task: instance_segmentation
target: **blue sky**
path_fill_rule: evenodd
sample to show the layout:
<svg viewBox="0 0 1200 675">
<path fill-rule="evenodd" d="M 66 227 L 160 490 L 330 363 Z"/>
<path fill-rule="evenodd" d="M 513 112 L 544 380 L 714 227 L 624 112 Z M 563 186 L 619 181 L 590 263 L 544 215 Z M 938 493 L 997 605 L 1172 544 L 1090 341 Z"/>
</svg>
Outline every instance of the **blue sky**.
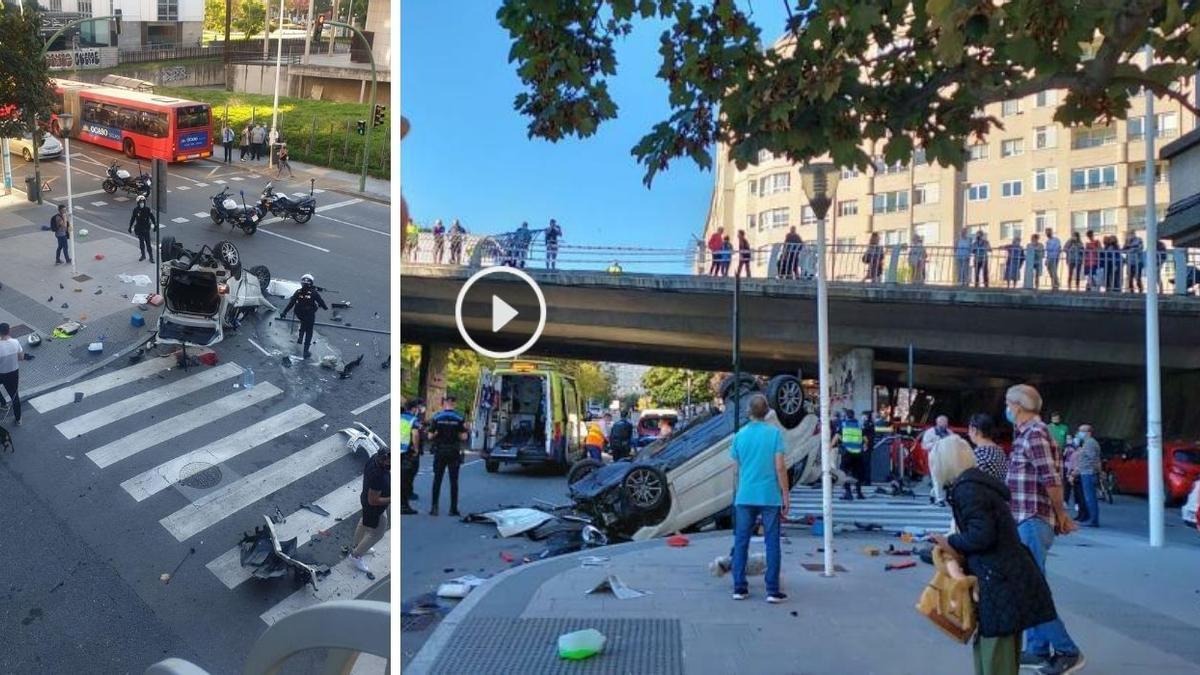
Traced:
<svg viewBox="0 0 1200 675">
<path fill-rule="evenodd" d="M 539 229 L 553 216 L 565 230 L 564 244 L 626 245 L 681 248 L 702 231 L 713 182 L 713 173 L 699 170 L 690 160 L 679 160 L 648 189 L 641 182 L 643 171 L 629 151 L 653 124 L 668 117 L 666 84 L 654 77 L 660 61 L 656 45 L 664 24 L 637 24 L 634 33 L 618 44 L 618 76 L 609 83 L 620 114 L 587 140 L 570 139 L 554 143 L 526 137 L 526 120 L 512 109 L 513 97 L 522 90 L 513 65 L 506 60 L 511 41 L 495 19 L 498 0 L 404 2 L 401 29 L 402 111 L 413 126 L 402 147 L 402 188 L 415 220 L 424 225 L 440 217 L 447 223 L 457 216 L 472 233 L 510 231 L 524 221 Z M 783 25 L 783 7 L 769 8 L 760 0 L 755 16 L 768 42 Z"/>
</svg>

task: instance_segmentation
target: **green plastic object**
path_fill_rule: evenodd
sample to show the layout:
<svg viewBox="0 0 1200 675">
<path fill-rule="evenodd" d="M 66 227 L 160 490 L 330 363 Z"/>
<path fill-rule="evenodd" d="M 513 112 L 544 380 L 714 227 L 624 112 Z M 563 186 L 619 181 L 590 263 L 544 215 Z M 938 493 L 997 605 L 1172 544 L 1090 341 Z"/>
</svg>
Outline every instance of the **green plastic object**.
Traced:
<svg viewBox="0 0 1200 675">
<path fill-rule="evenodd" d="M 586 629 L 558 636 L 558 651 L 560 658 L 570 660 L 581 660 L 589 658 L 602 652 L 606 642 L 606 637 L 596 629 Z"/>
</svg>

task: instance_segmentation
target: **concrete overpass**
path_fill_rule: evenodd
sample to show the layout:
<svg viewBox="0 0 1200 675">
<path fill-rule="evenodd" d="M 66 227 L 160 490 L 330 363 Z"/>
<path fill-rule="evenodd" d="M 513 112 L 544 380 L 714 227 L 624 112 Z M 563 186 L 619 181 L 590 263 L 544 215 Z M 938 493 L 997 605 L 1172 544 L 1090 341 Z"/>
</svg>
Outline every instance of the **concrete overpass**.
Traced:
<svg viewBox="0 0 1200 675">
<path fill-rule="evenodd" d="M 996 386 L 1015 379 L 1049 382 L 1136 376 L 1144 363 L 1144 296 L 1125 294 L 1054 293 L 1042 291 L 863 285 L 830 284 L 831 344 L 835 355 L 865 350 L 877 384 L 903 383 L 909 344 L 916 350 L 916 386 L 935 388 Z M 698 276 L 527 270 L 540 284 L 549 307 L 545 332 L 529 354 L 717 370 L 730 369 L 733 280 Z M 764 373 L 801 370 L 816 373 L 815 287 L 808 281 L 751 279 L 742 284 L 742 357 L 745 370 Z M 401 326 L 403 342 L 466 347 L 455 328 L 454 305 L 459 288 L 475 270 L 460 267 L 408 264 L 401 269 Z M 1167 370 L 1200 370 L 1200 298 L 1163 295 L 1161 301 L 1162 366 Z M 483 329 L 489 323 L 490 306 L 464 305 L 465 322 Z M 492 275 L 479 282 L 490 292 L 501 292 L 510 282 Z M 516 307 L 524 317 L 536 317 L 536 307 Z"/>
</svg>

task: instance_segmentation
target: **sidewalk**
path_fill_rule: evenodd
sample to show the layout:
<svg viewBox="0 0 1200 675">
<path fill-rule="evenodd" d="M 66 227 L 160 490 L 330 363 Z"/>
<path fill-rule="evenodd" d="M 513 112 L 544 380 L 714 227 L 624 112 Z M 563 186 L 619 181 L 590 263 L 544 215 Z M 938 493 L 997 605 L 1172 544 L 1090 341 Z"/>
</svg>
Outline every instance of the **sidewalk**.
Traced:
<svg viewBox="0 0 1200 675">
<path fill-rule="evenodd" d="M 28 202 L 18 190 L 0 201 L 0 321 L 11 324 L 14 336 L 22 339 L 35 330 L 44 340 L 39 348 L 24 347 L 35 358 L 21 365 L 21 395 L 27 398 L 86 374 L 126 354 L 150 337 L 159 311 L 154 307 L 142 313 L 130 300 L 137 293 L 153 293 L 155 267 L 147 262 L 138 262 L 138 250 L 135 238 L 96 226 L 77 218 L 75 258 L 79 275 L 73 278 L 70 264 L 55 265 L 52 258 L 56 244 L 53 235 L 41 229 L 42 223 L 48 223 L 55 207 L 51 203 L 41 206 Z M 57 340 L 51 338 L 53 329 L 67 320 L 79 321 L 85 327 L 71 339 Z M 152 283 L 141 286 L 120 281 L 120 275 L 146 275 Z M 129 319 L 136 310 L 145 317 L 145 327 L 133 328 Z M 93 355 L 86 350 L 90 342 L 104 341 L 104 352 Z"/>
<path fill-rule="evenodd" d="M 662 539 L 612 546 L 512 568 L 493 578 L 462 601 L 443 621 L 405 672 L 418 673 L 651 673 L 722 674 L 823 673 L 953 675 L 972 672 L 970 647 L 953 642 L 914 610 L 917 599 L 933 568 L 917 559 L 916 568 L 884 572 L 885 564 L 910 558 L 865 555 L 863 547 L 908 546 L 878 533 L 841 535 L 835 538 L 835 562 L 846 569 L 829 579 L 800 565 L 821 563 L 820 540 L 804 529 L 785 528 L 783 585 L 790 598 L 779 606 L 765 604 L 762 577 L 750 577 L 751 599 L 739 603 L 730 599 L 731 579 L 712 577 L 707 564 L 715 557 L 729 552 L 730 532 L 696 534 L 687 548 L 669 548 Z M 1049 557 L 1049 579 L 1061 617 L 1088 659 L 1087 673 L 1200 673 L 1200 615 L 1196 612 L 1200 583 L 1196 579 L 1197 548 L 1184 546 L 1150 550 L 1141 539 L 1102 530 L 1058 539 Z M 579 664 L 558 660 L 555 647 L 558 634 L 593 627 L 609 638 L 603 653 Z M 621 601 L 610 595 L 584 595 L 608 574 L 617 574 L 627 585 L 652 595 Z M 610 556 L 605 567 L 580 567 L 580 556 Z"/>
<path fill-rule="evenodd" d="M 390 181 L 370 176 L 367 177 L 364 193 L 359 191 L 360 174 L 331 169 L 294 160 L 288 160 L 297 178 L 305 179 L 316 178 L 316 187 L 356 197 L 360 197 L 387 204 L 391 202 Z M 255 173 L 269 180 L 275 179 L 276 171 L 274 167 L 268 169 L 266 159 L 242 162 L 238 158 L 239 151 L 235 148 L 233 160 L 228 166 Z M 223 149 L 217 146 L 214 150 L 214 157 L 203 161 L 225 166 L 221 160 Z"/>
</svg>

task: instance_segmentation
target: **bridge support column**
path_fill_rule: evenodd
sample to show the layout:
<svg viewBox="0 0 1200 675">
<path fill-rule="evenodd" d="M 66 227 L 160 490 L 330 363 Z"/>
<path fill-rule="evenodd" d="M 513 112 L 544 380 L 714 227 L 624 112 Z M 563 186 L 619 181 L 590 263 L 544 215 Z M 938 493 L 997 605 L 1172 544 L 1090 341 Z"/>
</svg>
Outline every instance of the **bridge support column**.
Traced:
<svg viewBox="0 0 1200 675">
<path fill-rule="evenodd" d="M 830 387 L 831 406 L 834 411 L 850 408 L 857 414 L 865 410 L 874 410 L 873 350 L 866 348 L 856 348 L 837 356 L 832 361 L 830 371 L 831 380 Z"/>
<path fill-rule="evenodd" d="M 443 344 L 422 344 L 421 349 L 420 374 L 419 386 L 420 396 L 430 412 L 441 410 L 442 401 L 446 393 L 446 371 L 448 364 L 450 346 Z M 464 404 L 469 406 L 470 402 Z"/>
</svg>

